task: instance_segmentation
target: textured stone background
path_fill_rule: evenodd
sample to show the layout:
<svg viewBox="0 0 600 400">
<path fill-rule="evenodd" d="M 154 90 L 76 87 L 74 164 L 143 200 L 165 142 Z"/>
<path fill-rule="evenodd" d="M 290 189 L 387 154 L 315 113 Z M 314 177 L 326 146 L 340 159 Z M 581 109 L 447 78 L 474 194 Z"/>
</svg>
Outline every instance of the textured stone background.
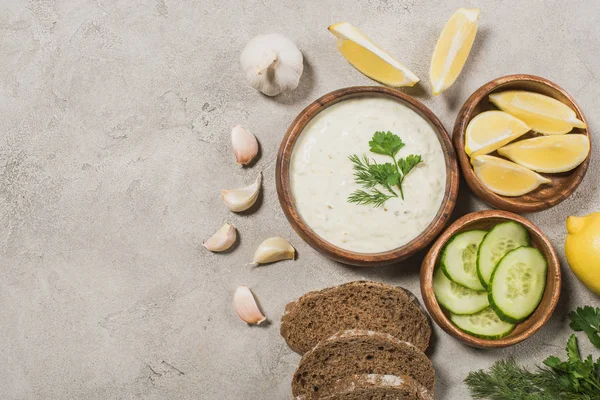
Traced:
<svg viewBox="0 0 600 400">
<path fill-rule="evenodd" d="M 492 78 L 511 73 L 534 73 L 550 78 L 568 90 L 586 112 L 593 132 L 600 130 L 599 35 L 600 9 L 596 1 L 457 1 L 371 0 L 359 1 L 105 0 L 0 1 L 0 394 L 5 399 L 289 399 L 289 382 L 299 358 L 280 339 L 278 321 L 286 303 L 308 291 L 357 279 L 373 279 L 401 285 L 417 293 L 420 256 L 388 268 L 366 270 L 330 262 L 306 245 L 291 229 L 279 208 L 274 183 L 275 158 L 281 137 L 296 114 L 316 97 L 347 85 L 374 84 L 343 61 L 326 26 L 342 20 L 353 22 L 425 80 L 433 47 L 444 22 L 458 6 L 478 6 L 482 9 L 480 29 L 471 56 L 458 82 L 441 97 L 432 98 L 426 85 L 405 91 L 428 105 L 450 130 L 459 107 L 473 90 Z M 565 313 L 579 305 L 600 303 L 569 272 L 562 249 L 565 216 L 598 211 L 600 155 L 595 147 L 589 171 L 580 189 L 567 201 L 549 211 L 528 216 L 551 237 L 563 262 L 564 286 L 560 305 L 550 322 L 533 338 L 508 350 L 482 351 L 463 346 L 438 329 L 430 353 L 437 370 L 439 399 L 468 399 L 462 380 L 471 369 L 488 367 L 497 358 L 513 356 L 530 365 L 563 350 L 569 333 Z M 272 99 L 262 96 L 247 86 L 237 61 L 242 48 L 253 35 L 280 31 L 296 41 L 306 59 L 305 73 L 298 90 Z M 262 170 L 264 174 L 264 193 L 257 211 L 247 216 L 230 213 L 220 201 L 220 189 L 246 185 Z M 243 266 L 263 239 L 277 234 L 286 237 L 298 248 L 299 260 L 252 269 Z M 238 122 L 249 127 L 259 138 L 263 154 L 255 167 L 244 170 L 235 165 L 229 141 L 230 127 Z M 263 327 L 247 327 L 233 314 L 231 296 L 238 284 L 250 285 L 272 323 Z M 239 228 L 242 243 L 230 254 L 221 255 L 205 252 L 200 243 L 227 220 Z M 484 208 L 463 185 L 456 215 Z M 582 339 L 585 353 L 592 347 Z"/>
</svg>

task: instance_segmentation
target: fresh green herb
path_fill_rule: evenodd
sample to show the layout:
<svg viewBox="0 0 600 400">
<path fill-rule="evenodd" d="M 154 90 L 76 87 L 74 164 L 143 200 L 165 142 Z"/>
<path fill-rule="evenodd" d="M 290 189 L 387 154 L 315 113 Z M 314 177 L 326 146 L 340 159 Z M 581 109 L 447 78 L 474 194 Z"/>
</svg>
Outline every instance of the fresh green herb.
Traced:
<svg viewBox="0 0 600 400">
<path fill-rule="evenodd" d="M 348 157 L 353 164 L 355 181 L 363 186 L 365 190 L 357 190 L 348 197 L 348 202 L 379 207 L 392 197 L 399 197 L 393 187 L 398 187 L 401 198 L 404 199 L 402 184 L 406 176 L 422 159 L 420 155 L 410 155 L 405 158 L 396 159 L 397 152 L 405 146 L 400 137 L 390 132 L 377 131 L 369 143 L 371 152 L 378 154 L 390 156 L 394 162 L 379 164 L 365 156 L 352 155 Z M 387 194 L 376 188 L 377 184 L 386 189 Z"/>
<path fill-rule="evenodd" d="M 471 391 L 472 397 L 476 399 L 507 400 L 521 399 L 526 400 L 558 400 L 562 399 L 573 400 L 600 400 L 600 358 L 594 363 L 592 356 L 588 356 L 585 360 L 581 358 L 575 334 L 570 336 L 566 349 L 568 357 L 568 361 L 561 361 L 557 356 L 550 356 L 544 362 L 544 367 L 539 368 L 533 373 L 520 366 L 513 360 L 504 360 L 498 361 L 487 371 L 482 370 L 470 372 L 465 381 Z"/>
<path fill-rule="evenodd" d="M 391 157 L 395 157 L 399 150 L 405 146 L 400 137 L 396 135 L 389 131 L 388 132 L 376 131 L 372 139 L 369 143 L 370 149 L 373 153 L 391 156 Z"/>
<path fill-rule="evenodd" d="M 357 190 L 348 197 L 348 201 L 351 203 L 355 203 L 361 205 L 373 205 L 374 207 L 378 207 L 385 203 L 391 196 L 387 195 L 383 193 L 377 189 L 372 189 L 368 192 L 361 190 Z"/>
<path fill-rule="evenodd" d="M 479 370 L 470 372 L 465 381 L 471 392 L 472 397 L 476 399 L 505 400 L 523 399 L 532 400 L 556 400 L 550 393 L 547 393 L 539 387 L 539 376 L 518 365 L 513 359 L 496 361 L 488 371 Z"/>
<path fill-rule="evenodd" d="M 402 199 L 404 199 L 402 188 L 402 184 L 406 175 L 418 164 L 422 161 L 421 155 L 412 155 L 412 154 L 403 159 L 399 159 L 397 163 L 399 167 L 402 174 L 399 181 L 398 185 L 401 193 Z"/>
<path fill-rule="evenodd" d="M 384 186 L 389 191 L 391 195 L 390 197 L 397 197 L 396 193 L 393 191 L 392 186 L 396 184 L 398 176 L 395 168 L 391 163 L 379 164 L 365 156 L 362 159 L 356 155 L 353 155 L 348 158 L 353 162 L 355 181 L 366 188 L 373 188 L 378 184 Z"/>
<path fill-rule="evenodd" d="M 596 348 L 600 349 L 600 308 L 594 308 L 590 306 L 586 306 L 582 308 L 580 306 L 577 310 L 570 313 L 569 317 L 571 321 L 570 326 L 574 331 L 581 331 L 585 332 L 591 342 Z"/>
<path fill-rule="evenodd" d="M 549 380 L 554 381 L 560 390 L 556 392 L 568 399 L 600 399 L 600 357 L 595 364 L 591 354 L 585 359 L 581 358 L 576 336 L 572 334 L 568 342 L 566 350 L 568 355 L 568 360 L 564 362 L 557 357 L 553 356 L 548 357 L 543 363 L 550 368 L 547 372 L 553 373 Z"/>
</svg>

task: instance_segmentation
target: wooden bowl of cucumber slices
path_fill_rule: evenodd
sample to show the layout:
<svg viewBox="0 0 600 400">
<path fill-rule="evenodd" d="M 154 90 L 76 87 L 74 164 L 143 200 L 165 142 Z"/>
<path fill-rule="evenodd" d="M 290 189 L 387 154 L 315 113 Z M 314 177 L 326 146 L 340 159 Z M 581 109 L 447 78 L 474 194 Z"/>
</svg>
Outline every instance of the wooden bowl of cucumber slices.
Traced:
<svg viewBox="0 0 600 400">
<path fill-rule="evenodd" d="M 421 292 L 426 306 L 433 319 L 443 330 L 466 344 L 480 348 L 498 348 L 510 346 L 525 340 L 536 332 L 548 321 L 558 302 L 561 286 L 560 263 L 551 242 L 538 227 L 523 217 L 510 212 L 498 210 L 486 210 L 465 215 L 449 226 L 433 245 L 423 260 L 420 275 Z"/>
</svg>

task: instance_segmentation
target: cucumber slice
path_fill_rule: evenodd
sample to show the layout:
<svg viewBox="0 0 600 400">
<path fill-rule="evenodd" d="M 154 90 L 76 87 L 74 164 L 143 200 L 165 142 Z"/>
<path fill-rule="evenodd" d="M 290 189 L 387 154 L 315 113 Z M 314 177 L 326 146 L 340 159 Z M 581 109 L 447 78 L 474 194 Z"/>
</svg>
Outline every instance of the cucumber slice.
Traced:
<svg viewBox="0 0 600 400">
<path fill-rule="evenodd" d="M 511 251 L 501 259 L 493 273 L 489 285 L 489 297 L 490 305 L 502 320 L 513 323 L 517 323 L 525 319 L 534 312 L 541 300 L 546 287 L 547 262 L 540 250 L 532 247 L 520 247 Z"/>
<path fill-rule="evenodd" d="M 441 306 L 454 314 L 461 315 L 470 315 L 478 312 L 489 306 L 488 295 L 486 291 L 475 291 L 455 283 L 446 277 L 440 267 L 434 272 L 433 283 L 433 289 L 437 300 Z"/>
<path fill-rule="evenodd" d="M 471 315 L 457 315 L 451 314 L 450 319 L 458 328 L 467 333 L 474 336 L 486 339 L 499 339 L 508 335 L 514 330 L 515 325 L 501 320 L 491 307 L 488 307 L 478 313 Z"/>
<path fill-rule="evenodd" d="M 485 290 L 478 278 L 476 264 L 478 248 L 483 238 L 486 234 L 486 231 L 478 230 L 471 230 L 455 235 L 445 246 L 440 259 L 440 264 L 443 271 L 449 279 L 457 283 L 470 289 L 478 291 Z"/>
<path fill-rule="evenodd" d="M 479 248 L 477 258 L 477 273 L 482 285 L 487 288 L 492 273 L 497 264 L 504 255 L 514 249 L 523 246 L 529 246 L 529 235 L 527 229 L 517 222 L 509 221 L 497 225 L 486 234 Z"/>
</svg>

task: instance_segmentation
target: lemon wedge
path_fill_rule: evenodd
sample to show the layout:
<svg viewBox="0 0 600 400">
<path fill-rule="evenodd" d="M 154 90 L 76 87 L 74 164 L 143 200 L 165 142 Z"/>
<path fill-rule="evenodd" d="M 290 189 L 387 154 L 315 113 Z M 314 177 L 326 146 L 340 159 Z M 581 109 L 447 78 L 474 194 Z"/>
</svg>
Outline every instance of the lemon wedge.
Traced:
<svg viewBox="0 0 600 400">
<path fill-rule="evenodd" d="M 524 167 L 512 162 L 497 157 L 486 155 L 481 155 L 470 159 L 476 175 L 484 186 L 496 193 L 505 196 L 520 196 L 525 194 L 534 190 L 542 184 L 550 183 L 550 180 Z"/>
<path fill-rule="evenodd" d="M 469 123 L 466 129 L 465 136 L 465 151 L 470 156 L 476 156 L 490 153 L 516 139 L 529 131 L 529 127 L 522 121 L 505 112 L 499 111 L 486 111 L 475 116 Z"/>
<path fill-rule="evenodd" d="M 492 103 L 502 110 L 509 113 L 525 122 L 533 130 L 541 133 L 550 135 L 555 134 L 564 134 L 570 132 L 573 127 L 582 128 L 586 128 L 586 125 L 576 117 L 576 113 L 566 105 L 556 99 L 537 93 L 522 91 L 505 91 L 489 95 L 489 98 Z"/>
<path fill-rule="evenodd" d="M 477 32 L 477 22 L 480 11 L 479 9 L 469 9 L 459 8 L 450 18 L 443 29 L 435 47 L 432 57 L 429 74 L 432 90 L 434 95 L 438 95 L 450 87 L 455 81 L 459 75 L 466 61 L 469 54 Z"/>
<path fill-rule="evenodd" d="M 582 134 L 571 134 L 567 135 L 544 136 L 520 141 L 498 149 L 498 153 L 525 167 L 538 172 L 549 173 L 557 173 L 569 171 L 573 169 L 582 163 L 588 155 L 590 150 L 590 143 L 588 137 Z"/>
<path fill-rule="evenodd" d="M 420 79 L 407 68 L 395 59 L 388 53 L 377 46 L 360 31 L 352 25 L 346 22 L 341 22 L 330 26 L 328 30 L 338 38 L 337 46 L 344 57 L 357 69 L 365 75 L 383 84 L 394 87 L 409 86 L 414 86 Z"/>
</svg>

